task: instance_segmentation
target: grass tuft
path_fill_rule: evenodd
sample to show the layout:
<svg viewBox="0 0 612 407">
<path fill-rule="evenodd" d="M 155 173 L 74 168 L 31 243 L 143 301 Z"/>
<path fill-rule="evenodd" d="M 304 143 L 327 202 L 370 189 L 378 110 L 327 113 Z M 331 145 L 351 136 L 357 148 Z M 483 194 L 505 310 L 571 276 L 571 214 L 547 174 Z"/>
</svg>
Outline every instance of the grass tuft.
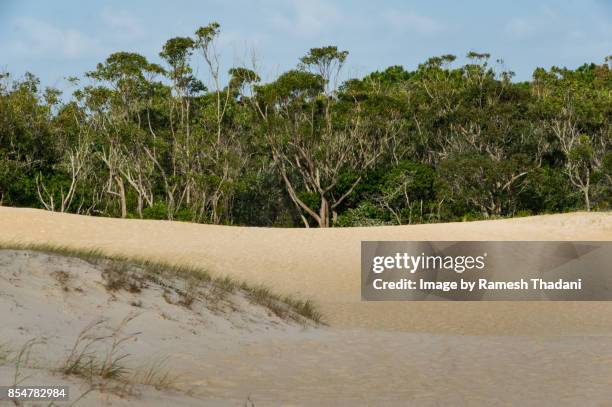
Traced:
<svg viewBox="0 0 612 407">
<path fill-rule="evenodd" d="M 121 261 L 110 261 L 102 273 L 102 276 L 105 282 L 105 286 L 108 291 L 114 291 L 125 290 L 132 293 L 140 293 L 145 286 L 143 278 L 132 271 L 130 266 L 128 263 Z"/>
<path fill-rule="evenodd" d="M 319 324 L 322 323 L 322 317 L 314 305 L 310 300 L 301 300 L 288 296 L 282 297 L 270 291 L 267 287 L 261 286 L 251 287 L 247 285 L 240 287 L 248 293 L 248 298 L 254 303 L 258 304 L 267 308 L 280 318 L 285 319 L 290 318 L 299 322 L 299 318 L 301 317 Z"/>
<path fill-rule="evenodd" d="M 131 380 L 133 383 L 151 386 L 158 390 L 175 390 L 179 381 L 179 377 L 171 373 L 166 367 L 168 358 L 162 358 L 160 359 L 155 359 L 143 366 L 135 370 L 135 372 Z"/>
<path fill-rule="evenodd" d="M 234 293 L 238 285 L 236 281 L 232 280 L 229 276 L 225 276 L 224 278 L 216 278 L 214 281 L 215 285 L 217 286 L 223 290 L 229 293 Z"/>
<path fill-rule="evenodd" d="M 13 387 L 18 385 L 28 377 L 22 377 L 22 370 L 24 367 L 28 367 L 33 347 L 39 345 L 46 343 L 42 339 L 36 338 L 32 338 L 25 343 L 20 349 L 14 359 L 15 369 L 13 380 Z"/>
<path fill-rule="evenodd" d="M 69 273 L 65 271 L 60 271 L 53 272 L 53 276 L 60 285 L 64 291 L 68 292 L 69 290 L 70 292 L 69 282 L 71 277 Z"/>
<path fill-rule="evenodd" d="M 0 343 L 0 366 L 2 366 L 8 363 L 11 352 L 10 347 L 5 343 Z"/>
<path fill-rule="evenodd" d="M 137 316 L 137 314 L 131 314 L 122 320 L 118 326 L 107 333 L 100 333 L 100 329 L 108 320 L 104 318 L 100 318 L 93 321 L 84 328 L 78 336 L 69 355 L 59 369 L 63 374 L 76 376 L 85 379 L 91 383 L 96 379 L 105 379 L 120 380 L 126 377 L 130 370 L 121 362 L 130 355 L 121 352 L 122 345 L 136 337 L 139 333 L 125 334 L 124 330 L 127 324 Z M 96 351 L 98 347 L 108 346 L 105 357 L 100 359 Z"/>
</svg>

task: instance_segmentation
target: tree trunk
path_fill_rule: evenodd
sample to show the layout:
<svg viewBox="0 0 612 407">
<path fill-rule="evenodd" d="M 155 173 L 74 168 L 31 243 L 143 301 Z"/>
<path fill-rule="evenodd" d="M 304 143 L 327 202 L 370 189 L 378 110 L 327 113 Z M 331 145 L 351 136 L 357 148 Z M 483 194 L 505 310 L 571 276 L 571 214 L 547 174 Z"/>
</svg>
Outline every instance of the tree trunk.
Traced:
<svg viewBox="0 0 612 407">
<path fill-rule="evenodd" d="M 119 191 L 120 204 L 121 208 L 121 218 L 126 218 L 127 216 L 127 207 L 125 191 L 124 183 L 122 178 L 116 175 L 115 179 L 117 183 Z"/>
<path fill-rule="evenodd" d="M 327 200 L 325 197 L 321 197 L 321 203 L 319 212 L 319 216 L 318 223 L 320 228 L 325 228 L 329 227 L 330 214 L 329 213 L 329 205 Z"/>
<path fill-rule="evenodd" d="M 143 199 L 142 194 L 139 193 L 138 198 L 138 208 L 137 208 L 139 216 L 142 220 L 143 216 Z"/>
</svg>

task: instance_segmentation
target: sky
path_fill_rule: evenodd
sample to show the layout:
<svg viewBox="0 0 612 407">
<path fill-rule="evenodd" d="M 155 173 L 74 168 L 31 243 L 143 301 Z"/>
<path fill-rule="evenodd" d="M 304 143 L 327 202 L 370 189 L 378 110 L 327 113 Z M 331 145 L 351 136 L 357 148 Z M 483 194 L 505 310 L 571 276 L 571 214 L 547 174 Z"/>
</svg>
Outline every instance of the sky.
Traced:
<svg viewBox="0 0 612 407">
<path fill-rule="evenodd" d="M 280 73 L 295 67 L 300 57 L 313 47 L 333 45 L 350 52 L 344 72 L 344 77 L 358 77 L 396 64 L 413 69 L 430 57 L 450 53 L 460 57 L 471 51 L 491 53 L 492 61 L 503 59 L 499 68 L 515 71 L 517 80 L 528 80 L 536 67 L 564 66 L 574 68 L 586 62 L 601 63 L 612 51 L 612 0 L 476 1 L 415 1 L 231 0 L 164 0 L 101 1 L 65 0 L 0 0 L 0 71 L 7 71 L 18 77 L 29 71 L 40 77 L 43 85 L 69 90 L 65 77 L 82 75 L 115 51 L 139 52 L 153 62 L 161 62 L 158 53 L 167 39 L 178 36 L 189 36 L 199 27 L 215 20 L 222 25 L 218 46 L 224 71 L 235 65 L 251 66 L 254 59 L 263 80 L 271 80 Z M 194 65 L 200 74 L 205 69 L 200 57 L 194 54 Z"/>
</svg>

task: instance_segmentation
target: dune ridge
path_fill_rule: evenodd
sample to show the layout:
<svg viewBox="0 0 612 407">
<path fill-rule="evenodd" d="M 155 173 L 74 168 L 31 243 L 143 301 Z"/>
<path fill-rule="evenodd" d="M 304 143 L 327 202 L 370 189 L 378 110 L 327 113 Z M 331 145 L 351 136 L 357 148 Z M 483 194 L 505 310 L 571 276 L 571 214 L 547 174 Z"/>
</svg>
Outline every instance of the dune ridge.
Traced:
<svg viewBox="0 0 612 407">
<path fill-rule="evenodd" d="M 415 332 L 470 334 L 595 334 L 609 331 L 609 321 L 612 317 L 612 304 L 596 302 L 570 303 L 549 302 L 441 303 L 396 302 L 368 303 L 360 301 L 359 281 L 360 243 L 364 240 L 612 240 L 612 213 L 573 213 L 475 222 L 358 228 L 308 229 L 281 229 L 207 225 L 162 221 L 101 218 L 48 212 L 40 210 L 2 207 L 0 211 L 0 242 L 45 243 L 81 248 L 96 248 L 112 254 L 134 256 L 206 268 L 215 275 L 227 275 L 253 283 L 262 283 L 280 293 L 293 294 L 312 299 L 319 305 L 325 319 L 331 326 Z"/>
<path fill-rule="evenodd" d="M 0 244 L 17 243 L 95 249 L 111 254 L 202 268 L 217 277 L 229 276 L 253 284 L 263 283 L 278 294 L 295 294 L 318 303 L 328 326 L 303 326 L 276 318 L 269 311 L 233 296 L 240 307 L 229 304 L 222 313 L 217 307 L 186 306 L 155 283 L 138 290 L 109 290 L 104 263 L 96 265 L 58 253 L 0 250 L 0 290 L 5 330 L 0 342 L 11 345 L 13 350 L 35 337 L 46 341 L 33 355 L 39 365 L 23 370 L 30 383 L 69 383 L 77 394 L 87 394 L 77 405 L 94 407 L 111 404 L 120 406 L 349 405 L 429 406 L 450 405 L 482 406 L 499 405 L 554 406 L 607 405 L 612 398 L 609 378 L 612 374 L 612 302 L 360 302 L 360 241 L 365 240 L 610 240 L 612 236 L 612 213 L 577 213 L 479 222 L 391 227 L 317 230 L 228 227 L 171 222 L 96 218 L 25 209 L 0 208 Z M 131 312 L 138 313 L 126 329 L 139 335 L 125 344 L 126 362 L 135 368 L 125 380 L 129 380 L 128 392 L 113 390 L 113 380 L 89 393 L 89 381 L 43 367 L 57 367 L 72 346 L 77 333 L 94 318 L 108 318 L 111 327 Z M 165 368 L 178 380 L 161 388 L 142 383 L 137 373 L 153 357 L 169 361 Z M 14 365 L 0 362 L 0 380 L 9 381 L 14 375 Z"/>
</svg>

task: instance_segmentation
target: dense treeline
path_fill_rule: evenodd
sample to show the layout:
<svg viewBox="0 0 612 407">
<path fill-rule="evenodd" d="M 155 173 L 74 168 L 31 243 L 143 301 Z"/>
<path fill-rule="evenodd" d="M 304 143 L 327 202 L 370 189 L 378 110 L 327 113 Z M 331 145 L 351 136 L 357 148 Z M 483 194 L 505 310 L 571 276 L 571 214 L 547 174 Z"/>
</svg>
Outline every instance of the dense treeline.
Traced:
<svg viewBox="0 0 612 407">
<path fill-rule="evenodd" d="M 339 226 L 412 223 L 508 216 L 585 209 L 609 210 L 612 205 L 612 61 L 609 56 L 603 64 L 586 64 L 576 69 L 536 69 L 530 82 L 512 82 L 512 72 L 496 72 L 487 54 L 468 53 L 469 63 L 457 67 L 451 55 L 431 58 L 411 72 L 397 66 L 339 84 L 339 73 L 349 53 L 331 46 L 311 49 L 293 69 L 264 84 L 255 70 L 237 66 L 222 74 L 215 43 L 220 31 L 216 22 L 197 30 L 194 36 L 169 39 L 159 53 L 164 65 L 153 64 L 136 53 L 117 52 L 80 79 L 70 79 L 78 89 L 68 101 L 55 89 L 40 90 L 39 81 L 30 73 L 16 80 L 4 73 L 0 86 L 0 205 L 40 207 L 55 211 L 107 216 L 170 219 L 222 224 L 290 226 Z M 197 57 L 208 70 L 202 78 L 196 77 L 192 66 Z"/>
</svg>

